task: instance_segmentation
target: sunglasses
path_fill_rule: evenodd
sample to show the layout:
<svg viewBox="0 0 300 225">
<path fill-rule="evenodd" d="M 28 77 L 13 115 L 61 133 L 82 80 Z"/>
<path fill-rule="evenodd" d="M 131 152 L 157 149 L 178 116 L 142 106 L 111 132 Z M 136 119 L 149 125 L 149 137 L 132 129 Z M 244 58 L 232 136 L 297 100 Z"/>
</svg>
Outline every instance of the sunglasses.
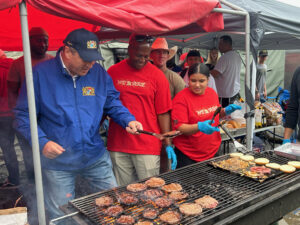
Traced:
<svg viewBox="0 0 300 225">
<path fill-rule="evenodd" d="M 136 34 L 135 39 L 137 42 L 142 42 L 146 41 L 146 42 L 151 44 L 152 42 L 153 44 L 154 38 L 152 36 L 144 35 L 137 35 Z"/>
</svg>

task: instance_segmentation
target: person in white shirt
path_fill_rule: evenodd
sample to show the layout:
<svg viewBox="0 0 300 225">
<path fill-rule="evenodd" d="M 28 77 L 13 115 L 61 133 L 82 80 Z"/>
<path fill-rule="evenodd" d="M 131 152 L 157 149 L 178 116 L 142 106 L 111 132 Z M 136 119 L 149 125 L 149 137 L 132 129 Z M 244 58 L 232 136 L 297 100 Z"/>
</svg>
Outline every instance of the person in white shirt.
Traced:
<svg viewBox="0 0 300 225">
<path fill-rule="evenodd" d="M 259 57 L 257 66 L 256 79 L 256 100 L 260 100 L 261 102 L 265 102 L 267 98 L 266 78 L 267 70 L 267 66 L 265 63 L 266 60 L 268 56 L 268 51 L 266 50 L 261 50 L 259 53 Z"/>
<path fill-rule="evenodd" d="M 219 97 L 222 107 L 226 107 L 227 105 L 231 104 L 240 97 L 239 93 L 240 89 L 240 81 L 241 59 L 239 54 L 235 52 L 232 48 L 232 40 L 230 36 L 226 35 L 220 37 L 219 44 L 219 51 L 224 54 L 221 56 L 213 70 L 209 71 L 215 79 L 216 85 L 218 92 Z"/>
</svg>

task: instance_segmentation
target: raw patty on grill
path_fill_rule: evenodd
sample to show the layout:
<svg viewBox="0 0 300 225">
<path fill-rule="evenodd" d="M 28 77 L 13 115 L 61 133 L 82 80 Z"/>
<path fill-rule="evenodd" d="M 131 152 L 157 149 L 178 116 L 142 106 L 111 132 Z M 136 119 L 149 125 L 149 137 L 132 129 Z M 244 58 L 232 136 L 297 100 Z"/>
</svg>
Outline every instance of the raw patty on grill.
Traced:
<svg viewBox="0 0 300 225">
<path fill-rule="evenodd" d="M 120 215 L 122 213 L 123 213 L 124 210 L 121 206 L 117 205 L 115 206 L 111 206 L 105 210 L 105 214 L 112 217 L 116 217 Z"/>
<path fill-rule="evenodd" d="M 152 199 L 163 196 L 164 194 L 161 190 L 157 189 L 149 189 L 143 192 L 143 196 L 146 198 Z"/>
<path fill-rule="evenodd" d="M 206 208 L 211 209 L 216 208 L 218 204 L 218 201 L 212 197 L 208 195 L 206 195 L 201 198 L 195 200 L 195 203 L 200 205 L 202 208 Z"/>
<path fill-rule="evenodd" d="M 202 212 L 202 207 L 199 205 L 195 203 L 183 203 L 185 204 L 181 204 L 179 207 L 180 212 L 188 216 L 192 216 L 201 214 Z"/>
<path fill-rule="evenodd" d="M 131 225 L 135 223 L 135 220 L 132 216 L 128 215 L 121 215 L 120 218 L 117 219 L 116 222 L 117 225 Z"/>
<path fill-rule="evenodd" d="M 144 218 L 149 219 L 155 219 L 158 215 L 159 212 L 157 212 L 159 211 L 153 208 L 146 208 L 143 212 L 143 214 L 142 214 Z"/>
<path fill-rule="evenodd" d="M 189 195 L 189 194 L 185 192 L 181 192 L 176 191 L 172 192 L 171 192 L 168 197 L 171 199 L 175 200 L 175 201 L 184 199 L 188 197 Z"/>
<path fill-rule="evenodd" d="M 109 206 L 113 204 L 113 199 L 111 197 L 107 196 L 103 196 L 95 199 L 95 204 L 100 207 L 105 207 Z"/>
<path fill-rule="evenodd" d="M 161 198 L 158 198 L 154 201 L 156 205 L 162 208 L 165 208 L 170 206 L 173 202 L 172 200 L 164 197 L 159 197 Z"/>
<path fill-rule="evenodd" d="M 159 218 L 160 220 L 168 224 L 175 224 L 179 223 L 181 219 L 181 215 L 178 212 L 170 210 L 171 211 L 168 211 L 160 215 Z"/>
<path fill-rule="evenodd" d="M 117 195 L 118 199 L 119 202 L 126 205 L 133 205 L 137 203 L 138 202 L 138 198 L 134 195 L 130 193 L 123 192 Z"/>
<path fill-rule="evenodd" d="M 182 186 L 180 184 L 176 183 L 170 183 L 172 184 L 165 185 L 162 187 L 162 191 L 163 190 L 167 192 L 181 191 L 182 190 Z"/>
<path fill-rule="evenodd" d="M 154 188 L 160 187 L 164 185 L 165 185 L 165 181 L 161 178 L 155 177 L 153 177 L 151 178 L 144 183 L 149 187 Z"/>
<path fill-rule="evenodd" d="M 144 190 L 148 187 L 143 183 L 133 183 L 135 184 L 131 184 L 127 185 L 127 190 L 130 191 L 135 192 L 139 192 Z"/>
</svg>

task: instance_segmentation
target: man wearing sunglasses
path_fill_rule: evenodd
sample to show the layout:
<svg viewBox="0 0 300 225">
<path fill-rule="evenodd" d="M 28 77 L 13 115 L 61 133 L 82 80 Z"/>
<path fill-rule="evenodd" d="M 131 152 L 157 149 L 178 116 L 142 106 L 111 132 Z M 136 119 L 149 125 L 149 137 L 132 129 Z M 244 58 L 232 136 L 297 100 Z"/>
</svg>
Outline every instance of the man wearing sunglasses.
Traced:
<svg viewBox="0 0 300 225">
<path fill-rule="evenodd" d="M 120 98 L 122 102 L 129 110 L 143 125 L 143 129 L 157 133 L 164 133 L 170 131 L 170 121 L 171 99 L 168 81 L 161 70 L 148 62 L 153 38 L 149 36 L 132 34 L 130 37 L 128 51 L 130 57 L 109 68 L 108 72 L 111 76 L 117 90 L 120 91 Z M 135 181 L 159 174 L 160 164 L 161 141 L 156 137 L 143 134 L 138 135 L 133 138 L 126 134 L 115 122 L 111 121 L 109 127 L 107 148 L 110 152 L 114 171 L 118 184 L 123 185 L 131 183 Z M 168 146 L 169 157 L 172 158 L 172 169 L 176 169 L 176 156 L 171 146 Z M 165 140 L 165 144 L 169 144 L 169 140 Z"/>
</svg>

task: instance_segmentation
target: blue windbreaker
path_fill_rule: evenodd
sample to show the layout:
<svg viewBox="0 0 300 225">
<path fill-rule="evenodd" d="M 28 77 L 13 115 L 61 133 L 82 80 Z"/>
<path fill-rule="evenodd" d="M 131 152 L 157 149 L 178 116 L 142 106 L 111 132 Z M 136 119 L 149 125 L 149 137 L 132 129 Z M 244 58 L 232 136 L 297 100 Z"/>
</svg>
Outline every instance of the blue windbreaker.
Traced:
<svg viewBox="0 0 300 225">
<path fill-rule="evenodd" d="M 57 170 L 74 170 L 83 168 L 92 164 L 98 160 L 106 150 L 103 142 L 99 134 L 99 128 L 101 119 L 104 114 L 109 116 L 125 129 L 129 122 L 135 120 L 134 116 L 124 107 L 119 99 L 119 93 L 114 87 L 112 79 L 104 69 L 99 64 L 95 63 L 88 73 L 84 76 L 77 77 L 74 83 L 72 78 L 63 66 L 60 58 L 60 52 L 59 50 L 55 58 L 41 63 L 34 67 L 33 74 L 39 140 L 40 152 L 48 141 L 53 141 L 62 146 L 66 151 L 55 159 L 48 159 L 41 154 L 42 167 L 46 169 Z M 16 129 L 31 143 L 31 139 L 26 85 L 24 81 L 17 104 L 14 110 L 16 119 L 14 124 Z"/>
</svg>

